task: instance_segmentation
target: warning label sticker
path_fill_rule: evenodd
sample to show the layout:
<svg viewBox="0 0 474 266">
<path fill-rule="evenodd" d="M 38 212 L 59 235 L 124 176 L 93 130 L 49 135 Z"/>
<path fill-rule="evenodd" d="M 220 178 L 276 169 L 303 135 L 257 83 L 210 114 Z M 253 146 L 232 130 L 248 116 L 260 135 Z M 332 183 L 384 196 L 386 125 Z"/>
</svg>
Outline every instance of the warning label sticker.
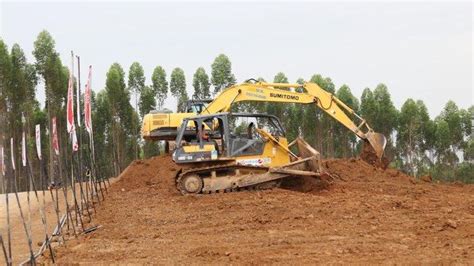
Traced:
<svg viewBox="0 0 474 266">
<path fill-rule="evenodd" d="M 245 159 L 237 160 L 237 163 L 243 165 L 261 166 L 268 166 L 271 162 L 271 158 L 265 157 L 267 158 L 263 158 Z"/>
</svg>

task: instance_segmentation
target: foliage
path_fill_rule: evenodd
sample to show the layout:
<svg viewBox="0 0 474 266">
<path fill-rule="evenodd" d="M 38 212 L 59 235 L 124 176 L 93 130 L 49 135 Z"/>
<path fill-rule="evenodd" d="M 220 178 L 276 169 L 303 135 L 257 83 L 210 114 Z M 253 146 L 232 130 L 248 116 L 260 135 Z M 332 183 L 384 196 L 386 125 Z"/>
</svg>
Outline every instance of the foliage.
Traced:
<svg viewBox="0 0 474 266">
<path fill-rule="evenodd" d="M 107 73 L 105 93 L 106 92 L 108 106 L 107 107 L 111 117 L 110 125 L 110 129 L 112 137 L 114 160 L 114 166 L 116 175 L 129 164 L 132 159 L 136 149 L 139 129 L 138 115 L 130 104 L 130 95 L 126 87 L 124 78 L 125 74 L 122 68 L 118 63 L 114 63 L 109 69 Z"/>
<path fill-rule="evenodd" d="M 140 116 L 142 117 L 147 114 L 152 110 L 155 109 L 156 103 L 155 97 L 154 96 L 154 92 L 152 88 L 148 86 L 145 86 L 142 90 L 141 94 L 140 95 L 139 108 Z"/>
<path fill-rule="evenodd" d="M 136 62 L 134 62 L 130 67 L 129 71 L 128 82 L 128 87 L 131 92 L 137 93 L 141 93 L 145 85 L 145 79 L 144 72 L 143 68 L 140 63 Z"/>
<path fill-rule="evenodd" d="M 216 57 L 211 67 L 212 68 L 211 75 L 211 82 L 214 87 L 214 94 L 216 94 L 222 90 L 235 84 L 236 80 L 234 74 L 232 74 L 232 68 L 231 63 L 228 57 L 224 54 L 220 54 L 220 55 Z"/>
<path fill-rule="evenodd" d="M 419 105 L 412 99 L 408 99 L 403 105 L 400 112 L 397 139 L 397 143 L 401 150 L 400 154 L 405 160 L 412 175 L 415 175 L 416 166 L 418 163 L 416 160 L 421 157 L 424 151 L 422 148 L 424 136 L 423 131 L 424 118 L 422 116 L 422 111 Z"/>
<path fill-rule="evenodd" d="M 193 98 L 200 99 L 208 99 L 210 96 L 210 85 L 209 78 L 204 69 L 205 68 L 199 67 L 194 74 L 193 79 L 193 85 L 194 91 Z"/>
<path fill-rule="evenodd" d="M 165 99 L 166 101 L 168 90 L 168 83 L 166 79 L 166 73 L 164 69 L 160 66 L 156 66 L 154 70 L 152 76 L 152 87 L 157 99 L 157 105 L 158 109 L 162 109 Z"/>
<path fill-rule="evenodd" d="M 188 97 L 186 89 L 186 82 L 184 72 L 181 68 L 174 68 L 171 74 L 170 86 L 170 90 L 173 96 L 177 98 L 178 101 L 177 106 L 177 110 L 182 111 L 180 112 L 185 112 L 184 108 L 185 104 L 185 103 L 188 99 Z"/>
<path fill-rule="evenodd" d="M 313 104 L 310 108 L 307 119 L 308 127 L 311 128 L 314 133 L 314 139 L 313 143 L 325 157 L 335 157 L 334 153 L 335 141 L 334 134 L 336 123 L 332 118 L 323 113 L 322 109 L 316 108 Z M 329 77 L 324 78 L 321 74 L 316 74 L 311 77 L 310 82 L 316 83 L 318 85 L 324 90 L 333 94 L 335 93 L 335 86 L 332 81 Z"/>
<path fill-rule="evenodd" d="M 337 122 L 334 128 L 335 156 L 339 157 L 347 157 L 354 156 L 356 148 L 357 140 L 356 136 L 346 128 L 339 124 Z M 359 109 L 359 102 L 357 98 L 353 95 L 348 85 L 344 84 L 337 90 L 336 96 L 343 102 L 357 113 Z M 353 115 L 348 113 L 346 114 L 351 117 Z"/>
</svg>

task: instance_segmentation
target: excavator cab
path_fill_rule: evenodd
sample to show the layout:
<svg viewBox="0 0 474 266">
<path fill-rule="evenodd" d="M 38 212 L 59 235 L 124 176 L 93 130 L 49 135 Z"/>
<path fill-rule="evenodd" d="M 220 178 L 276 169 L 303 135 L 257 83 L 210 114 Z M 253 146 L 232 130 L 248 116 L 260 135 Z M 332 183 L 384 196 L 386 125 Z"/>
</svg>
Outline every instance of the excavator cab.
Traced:
<svg viewBox="0 0 474 266">
<path fill-rule="evenodd" d="M 263 131 L 277 139 L 280 145 L 287 146 L 287 141 L 284 135 L 284 130 L 279 121 L 275 116 L 260 114 L 247 114 L 241 113 L 237 114 L 223 113 L 218 114 L 198 116 L 191 118 L 184 119 L 176 140 L 177 147 L 175 152 L 173 158 L 177 164 L 210 161 L 222 161 L 235 160 L 241 164 L 262 165 L 268 166 L 272 165 L 272 161 L 285 162 L 289 162 L 288 154 L 279 152 L 273 147 L 275 143 L 269 143 L 265 134 Z M 194 131 L 193 135 L 188 134 L 190 130 Z"/>
<path fill-rule="evenodd" d="M 184 109 L 182 110 L 178 110 L 178 112 L 182 112 L 189 113 L 199 114 L 205 110 L 207 105 L 211 102 L 212 102 L 212 99 L 193 99 L 191 100 L 187 100 L 183 106 Z"/>
<path fill-rule="evenodd" d="M 144 116 L 142 128 L 142 137 L 146 140 L 156 141 L 161 140 L 171 141 L 176 139 L 176 133 L 184 118 L 197 115 L 206 110 L 207 106 L 212 100 L 208 99 L 201 100 L 193 99 L 185 102 L 185 103 L 177 113 L 173 113 L 169 110 L 154 110 Z M 191 136 L 193 134 L 192 130 L 188 132 Z"/>
<path fill-rule="evenodd" d="M 306 176 L 319 177 L 322 171 L 319 153 L 300 138 L 289 144 L 285 136 L 285 132 L 277 117 L 265 114 L 227 113 L 208 115 L 202 115 L 184 119 L 176 139 L 176 148 L 173 154 L 173 159 L 176 164 L 182 167 L 176 177 L 178 189 L 184 194 L 223 191 L 256 186 L 276 186 L 282 178 L 290 176 Z M 289 148 L 296 143 L 298 154 L 293 153 Z M 189 130 L 194 130 L 193 138 L 186 134 Z"/>
</svg>

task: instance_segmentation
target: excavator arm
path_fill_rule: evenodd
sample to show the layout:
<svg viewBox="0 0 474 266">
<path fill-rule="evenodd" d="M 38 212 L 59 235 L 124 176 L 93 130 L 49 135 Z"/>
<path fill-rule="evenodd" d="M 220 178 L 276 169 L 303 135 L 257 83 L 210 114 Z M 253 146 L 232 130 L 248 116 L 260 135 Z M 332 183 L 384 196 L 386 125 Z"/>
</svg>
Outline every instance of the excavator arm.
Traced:
<svg viewBox="0 0 474 266">
<path fill-rule="evenodd" d="M 233 103 L 245 101 L 268 102 L 310 104 L 314 104 L 347 128 L 360 138 L 369 143 L 372 147 L 378 159 L 382 159 L 386 143 L 386 139 L 382 134 L 374 132 L 364 119 L 357 114 L 348 106 L 332 94 L 324 90 L 315 83 L 296 84 L 255 82 L 257 83 L 245 83 L 228 88 L 219 95 L 203 110 L 201 114 L 211 114 L 229 111 Z M 306 92 L 296 92 L 291 90 L 291 88 L 303 88 Z"/>
</svg>

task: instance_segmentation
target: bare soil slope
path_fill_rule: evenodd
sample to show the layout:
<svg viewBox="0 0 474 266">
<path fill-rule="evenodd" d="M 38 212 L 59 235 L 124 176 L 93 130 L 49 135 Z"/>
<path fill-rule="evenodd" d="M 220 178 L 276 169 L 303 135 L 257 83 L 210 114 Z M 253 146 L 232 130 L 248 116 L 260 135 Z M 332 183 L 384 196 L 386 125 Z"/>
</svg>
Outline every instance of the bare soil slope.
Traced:
<svg viewBox="0 0 474 266">
<path fill-rule="evenodd" d="M 261 191 L 251 191 L 194 196 L 181 196 L 175 189 L 174 176 L 177 169 L 169 157 L 165 156 L 132 163 L 110 190 L 106 201 L 99 207 L 95 222 L 104 226 L 91 234 L 68 242 L 57 250 L 59 263 L 141 263 L 150 262 L 162 264 L 213 264 L 232 263 L 237 264 L 286 263 L 369 263 L 392 262 L 396 263 L 423 262 L 465 263 L 474 261 L 474 186 L 454 184 L 450 185 L 419 182 L 393 169 L 379 170 L 359 160 L 331 160 L 324 163 L 335 178 L 331 185 L 307 180 L 286 180 L 283 188 Z"/>
</svg>

